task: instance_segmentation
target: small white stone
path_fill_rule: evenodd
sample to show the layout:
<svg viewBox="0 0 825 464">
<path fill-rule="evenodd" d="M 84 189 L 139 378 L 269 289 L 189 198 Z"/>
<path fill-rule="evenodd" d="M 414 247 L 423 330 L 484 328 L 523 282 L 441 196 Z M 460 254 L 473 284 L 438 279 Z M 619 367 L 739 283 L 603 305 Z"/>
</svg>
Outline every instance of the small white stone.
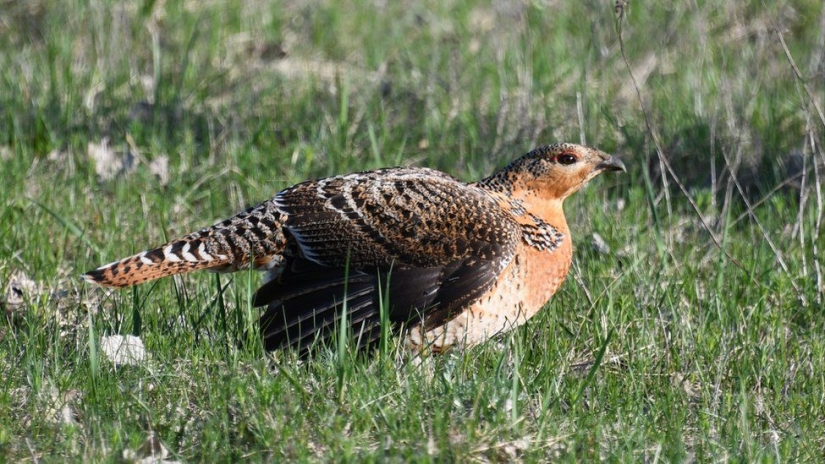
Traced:
<svg viewBox="0 0 825 464">
<path fill-rule="evenodd" d="M 147 357 L 143 342 L 140 338 L 130 335 L 125 336 L 119 335 L 114 335 L 110 336 L 103 336 L 100 343 L 101 349 L 107 358 L 115 365 L 137 365 L 143 363 Z"/>
<path fill-rule="evenodd" d="M 593 233 L 591 239 L 592 239 L 591 243 L 594 250 L 601 254 L 609 254 L 611 250 L 604 239 L 597 233 Z"/>
</svg>

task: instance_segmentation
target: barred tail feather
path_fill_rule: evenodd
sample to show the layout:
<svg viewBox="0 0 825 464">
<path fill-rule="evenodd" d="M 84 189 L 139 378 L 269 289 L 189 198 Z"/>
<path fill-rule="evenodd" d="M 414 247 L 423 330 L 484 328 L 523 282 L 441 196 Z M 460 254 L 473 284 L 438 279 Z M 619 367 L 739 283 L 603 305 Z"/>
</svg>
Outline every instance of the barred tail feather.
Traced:
<svg viewBox="0 0 825 464">
<path fill-rule="evenodd" d="M 281 265 L 287 240 L 282 229 L 286 217 L 274 203 L 270 200 L 211 226 L 161 246 L 92 270 L 81 276 L 88 282 L 110 287 L 126 287 L 167 276 L 205 269 L 217 272 L 229 272 L 245 269 L 268 271 Z"/>
<path fill-rule="evenodd" d="M 156 249 L 145 251 L 135 255 L 100 267 L 87 273 L 82 276 L 87 282 L 109 287 L 127 287 L 167 276 L 186 273 L 198 270 L 220 267 L 227 268 L 231 263 L 231 258 L 225 254 L 210 254 L 206 251 L 206 247 L 203 238 L 194 238 L 190 236 L 170 243 Z"/>
</svg>

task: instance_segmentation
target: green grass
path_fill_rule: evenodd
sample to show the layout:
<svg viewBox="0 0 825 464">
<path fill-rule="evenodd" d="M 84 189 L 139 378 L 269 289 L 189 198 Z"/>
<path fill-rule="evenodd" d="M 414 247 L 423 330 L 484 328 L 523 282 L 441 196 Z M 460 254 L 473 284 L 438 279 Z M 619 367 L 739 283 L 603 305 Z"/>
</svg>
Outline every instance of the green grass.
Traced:
<svg viewBox="0 0 825 464">
<path fill-rule="evenodd" d="M 736 4 L 716 0 L 664 6 L 632 2 L 622 33 L 653 133 L 711 232 L 672 178 L 665 178 L 620 49 L 612 2 L 293 2 L 216 2 L 0 2 L 0 284 L 23 274 L 35 283 L 21 298 L 7 290 L 0 330 L 0 460 L 118 460 L 154 436 L 179 460 L 494 461 L 666 460 L 819 461 L 825 453 L 825 326 L 822 273 L 822 166 L 825 126 L 808 94 L 825 106 L 825 10 L 821 0 Z M 266 357 L 254 341 L 236 349 L 259 311 L 248 304 L 260 276 L 196 274 L 111 293 L 89 287 L 76 277 L 84 271 L 226 217 L 306 178 L 400 164 L 435 167 L 465 179 L 477 179 L 541 143 L 582 140 L 623 157 L 630 173 L 604 176 L 569 201 L 566 212 L 575 234 L 575 265 L 562 289 L 542 312 L 521 329 L 470 350 L 443 355 L 421 365 L 410 360 L 393 339 L 382 355 L 364 358 L 336 345 L 304 364 L 288 352 Z M 115 367 L 100 353 L 102 335 L 139 334 L 151 356 L 144 365 Z M 115 153 L 133 152 L 134 167 L 109 180 L 98 175 L 88 147 L 106 137 Z M 804 79 L 796 79 L 774 28 L 780 30 Z M 168 159 L 168 183 L 152 173 L 150 163 Z M 590 246 L 593 232 L 603 237 L 612 251 L 601 255 Z"/>
</svg>

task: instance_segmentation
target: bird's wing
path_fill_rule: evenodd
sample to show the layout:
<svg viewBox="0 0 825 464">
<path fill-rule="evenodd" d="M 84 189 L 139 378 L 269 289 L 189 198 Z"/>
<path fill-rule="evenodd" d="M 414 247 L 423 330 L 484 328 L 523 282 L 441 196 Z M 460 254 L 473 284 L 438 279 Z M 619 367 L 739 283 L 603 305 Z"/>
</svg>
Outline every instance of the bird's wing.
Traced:
<svg viewBox="0 0 825 464">
<path fill-rule="evenodd" d="M 261 322 L 267 348 L 304 343 L 311 335 L 330 327 L 339 319 L 343 301 L 347 302 L 350 325 L 357 329 L 376 326 L 379 319 L 380 295 L 388 296 L 392 321 L 436 326 L 451 318 L 455 311 L 474 301 L 491 288 L 501 272 L 513 258 L 520 236 L 518 226 L 487 194 L 442 173 L 426 169 L 397 168 L 343 176 L 303 183 L 282 192 L 275 199 L 280 210 L 288 216 L 285 225 L 297 248 L 293 261 L 278 278 L 266 284 L 255 294 L 255 305 L 270 305 Z"/>
<path fill-rule="evenodd" d="M 295 238 L 306 258 L 327 266 L 340 267 L 347 262 L 354 267 L 383 266 L 399 263 L 425 267 L 450 264 L 457 259 L 473 256 L 505 265 L 512 256 L 519 233 L 512 220 L 488 194 L 437 171 L 420 168 L 394 168 L 336 177 L 303 183 L 282 192 L 274 199 L 280 210 L 287 214 L 286 228 Z"/>
</svg>

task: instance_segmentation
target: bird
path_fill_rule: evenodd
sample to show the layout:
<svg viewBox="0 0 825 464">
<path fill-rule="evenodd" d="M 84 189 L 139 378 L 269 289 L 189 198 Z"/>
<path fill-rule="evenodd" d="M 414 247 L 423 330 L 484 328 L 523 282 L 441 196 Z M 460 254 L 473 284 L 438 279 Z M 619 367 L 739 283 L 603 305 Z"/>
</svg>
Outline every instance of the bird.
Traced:
<svg viewBox="0 0 825 464">
<path fill-rule="evenodd" d="M 107 287 L 128 287 L 167 276 L 205 269 L 219 273 L 251 269 L 265 272 L 264 282 L 252 297 L 253 306 L 265 308 L 258 323 L 263 347 L 268 351 L 289 348 L 305 353 L 320 340 L 329 340 L 342 323 L 351 330 L 360 350 L 375 345 L 382 335 L 382 323 L 403 337 L 403 345 L 413 351 L 439 352 L 468 348 L 522 325 L 545 306 L 566 278 L 573 256 L 571 233 L 562 207 L 565 199 L 605 171 L 627 171 L 622 160 L 594 148 L 568 143 L 540 146 L 479 181 L 466 183 L 440 171 L 424 167 L 385 168 L 306 181 L 284 189 L 270 199 L 211 226 L 124 259 L 97 268 L 81 275 L 87 282 Z"/>
</svg>

